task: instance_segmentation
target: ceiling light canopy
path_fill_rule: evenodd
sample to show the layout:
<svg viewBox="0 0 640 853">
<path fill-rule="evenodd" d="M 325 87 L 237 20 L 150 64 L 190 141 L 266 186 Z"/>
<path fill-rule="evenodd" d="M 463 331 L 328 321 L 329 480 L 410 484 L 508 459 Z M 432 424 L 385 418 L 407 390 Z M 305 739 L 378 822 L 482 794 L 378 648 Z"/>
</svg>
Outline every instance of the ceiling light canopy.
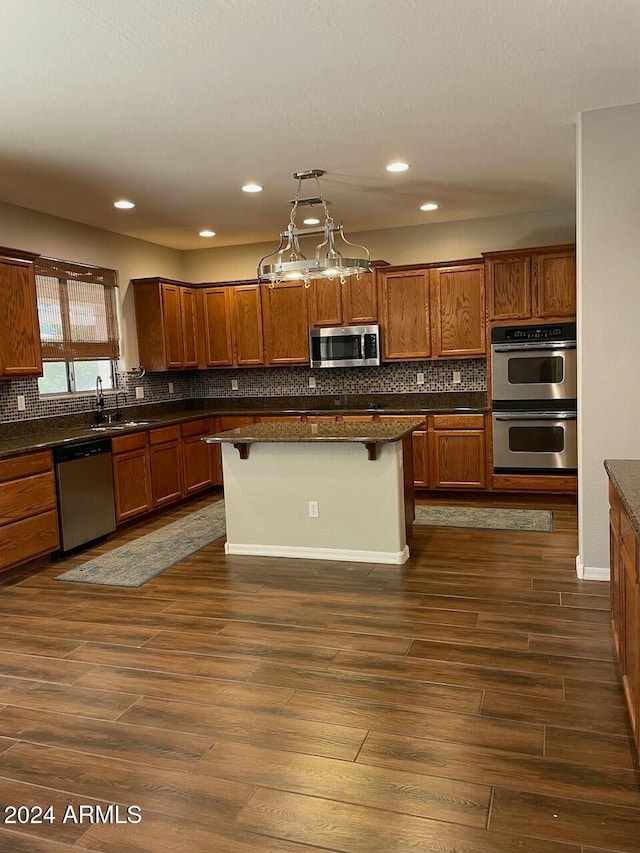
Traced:
<svg viewBox="0 0 640 853">
<path fill-rule="evenodd" d="M 131 209 L 135 207 L 135 203 L 131 202 L 132 201 L 122 199 L 114 202 L 114 207 L 121 209 Z"/>
<path fill-rule="evenodd" d="M 328 203 L 321 191 L 319 178 L 326 173 L 318 168 L 292 173 L 298 183 L 297 193 L 293 203 L 288 226 L 280 235 L 280 244 L 274 251 L 261 259 L 258 265 L 258 279 L 273 286 L 280 281 L 303 280 L 307 288 L 312 278 L 323 277 L 331 279 L 338 278 L 343 285 L 348 276 L 370 272 L 370 252 L 364 247 L 350 242 L 345 237 L 342 223 L 336 225 L 329 212 Z M 322 227 L 298 228 L 296 224 L 296 215 L 299 207 L 305 205 L 321 205 L 326 218 Z M 316 247 L 314 256 L 308 259 L 302 251 L 299 243 L 300 237 L 308 237 L 320 234 L 323 239 Z M 302 181 L 316 179 L 318 196 L 301 198 Z"/>
<path fill-rule="evenodd" d="M 255 183 L 249 183 L 242 186 L 242 190 L 247 193 L 258 193 L 263 191 L 263 187 Z"/>
<path fill-rule="evenodd" d="M 421 205 L 419 210 L 426 211 L 432 211 L 438 209 L 438 204 L 436 203 L 430 202 Z"/>
<path fill-rule="evenodd" d="M 206 229 L 199 232 L 199 236 L 205 238 L 210 238 L 216 236 L 216 232 L 211 230 Z"/>
<path fill-rule="evenodd" d="M 401 161 L 393 162 L 386 166 L 386 170 L 389 172 L 396 173 L 403 172 L 407 171 L 410 167 L 408 163 Z"/>
</svg>

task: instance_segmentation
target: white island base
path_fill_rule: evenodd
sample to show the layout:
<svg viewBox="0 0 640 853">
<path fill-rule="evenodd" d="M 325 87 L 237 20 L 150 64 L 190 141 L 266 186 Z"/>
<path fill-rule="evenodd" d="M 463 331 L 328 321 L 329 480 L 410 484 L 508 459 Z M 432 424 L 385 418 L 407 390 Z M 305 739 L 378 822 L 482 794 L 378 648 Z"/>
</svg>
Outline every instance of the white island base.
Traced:
<svg viewBox="0 0 640 853">
<path fill-rule="evenodd" d="M 403 469 L 403 441 L 390 441 L 376 445 L 376 459 L 370 459 L 363 443 L 315 442 L 258 442 L 248 445 L 248 458 L 240 458 L 239 450 L 230 443 L 222 444 L 227 537 L 226 554 L 397 564 L 403 564 L 409 557 L 406 530 L 414 518 L 405 519 L 405 481 Z M 319 517 L 310 517 L 309 502 L 317 502 Z"/>
</svg>

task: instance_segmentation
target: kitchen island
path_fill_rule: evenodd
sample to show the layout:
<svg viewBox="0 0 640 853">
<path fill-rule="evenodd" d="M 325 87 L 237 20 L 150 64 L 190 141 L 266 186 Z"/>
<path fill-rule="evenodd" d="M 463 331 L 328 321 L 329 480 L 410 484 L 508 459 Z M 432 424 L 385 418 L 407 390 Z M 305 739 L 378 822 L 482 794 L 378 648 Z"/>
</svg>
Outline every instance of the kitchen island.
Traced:
<svg viewBox="0 0 640 853">
<path fill-rule="evenodd" d="M 425 424 L 417 419 L 376 422 L 320 423 L 263 423 L 227 431 L 202 439 L 208 443 L 220 443 L 222 447 L 227 532 L 226 553 L 394 564 L 403 564 L 409 557 L 409 542 L 414 515 L 411 433 Z"/>
</svg>

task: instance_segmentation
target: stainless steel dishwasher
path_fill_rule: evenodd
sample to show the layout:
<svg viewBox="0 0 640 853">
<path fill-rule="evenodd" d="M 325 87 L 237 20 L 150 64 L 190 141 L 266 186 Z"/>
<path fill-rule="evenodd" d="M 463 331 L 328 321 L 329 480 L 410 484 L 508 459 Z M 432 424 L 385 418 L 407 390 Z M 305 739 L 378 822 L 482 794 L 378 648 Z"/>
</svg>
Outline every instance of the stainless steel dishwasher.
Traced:
<svg viewBox="0 0 640 853">
<path fill-rule="evenodd" d="M 65 553 L 82 545 L 104 536 L 115 530 L 115 514 L 111 443 L 111 439 L 99 439 L 53 449 L 54 456 L 58 501 L 61 551 Z"/>
</svg>

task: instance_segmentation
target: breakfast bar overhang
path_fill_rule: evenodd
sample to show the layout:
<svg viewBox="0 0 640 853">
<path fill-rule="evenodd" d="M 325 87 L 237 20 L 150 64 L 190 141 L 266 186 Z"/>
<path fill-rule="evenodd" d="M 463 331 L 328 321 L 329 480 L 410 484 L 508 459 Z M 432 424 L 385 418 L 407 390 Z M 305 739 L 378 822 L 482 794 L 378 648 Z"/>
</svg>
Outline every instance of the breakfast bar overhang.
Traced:
<svg viewBox="0 0 640 853">
<path fill-rule="evenodd" d="M 397 564 L 405 563 L 409 556 L 409 542 L 414 515 L 411 433 L 425 424 L 420 419 L 372 422 L 315 423 L 263 423 L 228 431 L 203 438 L 205 442 L 222 444 L 227 537 L 226 554 Z"/>
</svg>

